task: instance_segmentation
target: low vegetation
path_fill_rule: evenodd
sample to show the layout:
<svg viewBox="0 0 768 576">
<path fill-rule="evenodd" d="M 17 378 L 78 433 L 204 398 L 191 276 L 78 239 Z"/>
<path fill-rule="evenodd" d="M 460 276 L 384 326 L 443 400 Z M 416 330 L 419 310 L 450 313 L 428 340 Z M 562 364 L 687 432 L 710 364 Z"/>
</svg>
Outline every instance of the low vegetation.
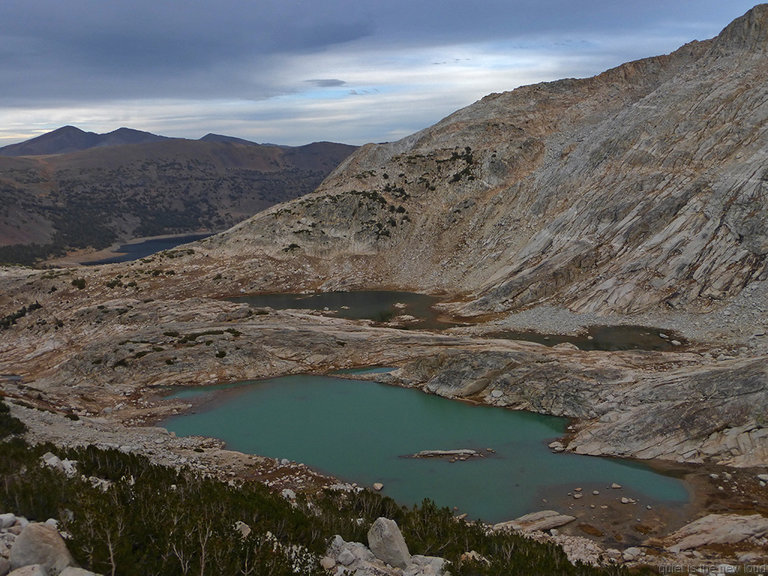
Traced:
<svg viewBox="0 0 768 576">
<path fill-rule="evenodd" d="M 368 528 L 377 516 L 393 518 L 400 526 L 412 553 L 443 556 L 453 562 L 452 573 L 458 575 L 547 574 L 580 575 L 605 574 L 604 570 L 569 563 L 560 548 L 509 534 L 489 534 L 480 526 L 455 519 L 450 510 L 426 501 L 414 508 L 401 507 L 392 500 L 368 491 L 358 493 L 328 492 L 307 499 L 300 494 L 293 504 L 256 481 L 235 486 L 183 470 L 152 464 L 145 457 L 92 447 L 64 450 L 51 445 L 29 446 L 22 437 L 23 424 L 11 416 L 6 406 L 0 407 L 0 429 L 5 440 L 0 446 L 0 509 L 40 520 L 52 517 L 59 519 L 63 530 L 70 535 L 68 546 L 78 562 L 89 569 L 105 574 L 138 575 L 234 574 L 249 575 L 325 574 L 318 562 L 336 533 L 346 540 L 365 542 Z M 41 457 L 47 450 L 75 461 L 81 477 L 67 478 L 62 472 L 40 465 Z M 461 554 L 474 549 L 490 562 L 460 563 Z M 252 531 L 245 536 L 235 526 L 239 521 L 248 525 Z M 94 482 L 89 478 L 105 479 L 109 484 Z"/>
<path fill-rule="evenodd" d="M 38 309 L 43 308 L 37 301 L 28 306 L 24 306 L 13 313 L 0 318 L 0 330 L 9 328 L 16 323 L 17 320 Z"/>
</svg>

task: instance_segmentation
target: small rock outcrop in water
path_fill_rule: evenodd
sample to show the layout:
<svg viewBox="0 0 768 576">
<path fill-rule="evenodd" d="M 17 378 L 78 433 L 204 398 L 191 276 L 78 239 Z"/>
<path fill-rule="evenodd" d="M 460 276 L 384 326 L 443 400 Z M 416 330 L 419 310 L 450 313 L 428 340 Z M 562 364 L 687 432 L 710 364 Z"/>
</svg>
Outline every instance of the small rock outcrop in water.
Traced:
<svg viewBox="0 0 768 576">
<path fill-rule="evenodd" d="M 465 458 L 478 456 L 482 456 L 481 452 L 471 449 L 454 449 L 452 450 L 423 450 L 416 453 L 411 457 L 416 458 L 434 458 L 432 457 L 441 458 Z"/>
<path fill-rule="evenodd" d="M 575 520 L 575 517 L 567 515 L 551 510 L 546 510 L 538 512 L 531 513 L 510 521 L 499 523 L 493 526 L 493 530 L 517 530 L 523 532 L 545 531 L 565 525 Z"/>
</svg>

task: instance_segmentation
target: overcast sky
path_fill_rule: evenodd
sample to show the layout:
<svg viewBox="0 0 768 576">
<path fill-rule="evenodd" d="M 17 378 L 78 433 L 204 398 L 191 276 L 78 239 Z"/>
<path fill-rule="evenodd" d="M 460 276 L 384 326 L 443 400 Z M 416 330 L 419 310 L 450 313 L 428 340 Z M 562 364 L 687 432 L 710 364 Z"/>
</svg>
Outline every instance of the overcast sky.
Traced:
<svg viewBox="0 0 768 576">
<path fill-rule="evenodd" d="M 626 61 L 669 52 L 687 42 L 712 37 L 756 2 L 737 0 L 285 0 L 0 0 L 0 146 L 24 140 L 67 124 L 101 133 L 125 126 L 171 136 L 198 138 L 211 131 L 262 142 L 296 145 L 325 140 L 356 144 L 394 140 L 430 125 L 487 94 L 545 80 L 590 76 Z"/>
</svg>

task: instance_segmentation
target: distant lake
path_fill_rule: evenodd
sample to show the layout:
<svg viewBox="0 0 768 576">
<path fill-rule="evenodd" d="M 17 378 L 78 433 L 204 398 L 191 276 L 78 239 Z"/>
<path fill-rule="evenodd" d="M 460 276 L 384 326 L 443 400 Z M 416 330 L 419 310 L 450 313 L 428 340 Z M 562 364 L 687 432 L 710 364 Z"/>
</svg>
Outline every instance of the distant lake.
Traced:
<svg viewBox="0 0 768 576">
<path fill-rule="evenodd" d="M 117 256 L 94 261 L 82 262 L 83 265 L 97 265 L 131 261 L 146 257 L 155 253 L 209 237 L 212 234 L 207 233 L 203 234 L 196 234 L 148 239 L 143 241 L 132 243 L 127 243 L 120 246 L 115 250 Z"/>
<path fill-rule="evenodd" d="M 493 523 L 548 507 L 540 500 L 553 494 L 563 496 L 578 485 L 589 495 L 593 489 L 605 490 L 613 481 L 623 485 L 627 493 L 642 498 L 642 503 L 684 503 L 689 496 L 681 480 L 659 474 L 642 464 L 620 460 L 551 452 L 546 444 L 564 433 L 568 422 L 561 418 L 486 406 L 475 406 L 407 389 L 370 382 L 323 376 L 298 375 L 226 386 L 189 389 L 173 395 L 195 402 L 197 412 L 175 416 L 161 424 L 178 435 L 202 435 L 221 439 L 232 450 L 301 462 L 341 479 L 370 487 L 375 481 L 384 483 L 383 493 L 406 505 L 415 504 L 426 498 Z M 466 449 L 478 450 L 485 456 L 452 463 L 442 458 L 415 459 L 408 456 L 422 450 Z"/>
</svg>

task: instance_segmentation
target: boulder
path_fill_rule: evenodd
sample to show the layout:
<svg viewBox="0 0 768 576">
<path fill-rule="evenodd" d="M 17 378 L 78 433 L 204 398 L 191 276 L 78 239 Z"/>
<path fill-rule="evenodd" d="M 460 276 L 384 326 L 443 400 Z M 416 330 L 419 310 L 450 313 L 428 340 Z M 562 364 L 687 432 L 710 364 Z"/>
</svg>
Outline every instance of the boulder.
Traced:
<svg viewBox="0 0 768 576">
<path fill-rule="evenodd" d="M 38 523 L 32 523 L 27 525 L 15 541 L 11 549 L 10 560 L 12 570 L 31 565 L 40 564 L 50 576 L 56 576 L 67 567 L 74 565 L 74 561 L 58 531 L 50 526 Z"/>
<path fill-rule="evenodd" d="M 397 525 L 393 520 L 382 517 L 379 517 L 373 524 L 367 534 L 369 546 L 372 553 L 379 559 L 392 566 L 405 569 L 411 561 L 411 557 L 406 543 Z"/>
<path fill-rule="evenodd" d="M 33 565 L 28 565 L 17 569 L 10 572 L 8 576 L 49 576 L 49 573 L 40 565 L 37 564 Z"/>
<path fill-rule="evenodd" d="M 16 523 L 16 516 L 12 513 L 8 513 L 4 514 L 0 514 L 0 529 L 4 530 L 12 526 Z"/>
<path fill-rule="evenodd" d="M 631 562 L 636 560 L 642 556 L 644 552 L 641 548 L 637 547 L 630 547 L 625 550 L 622 554 L 622 559 L 626 562 Z"/>
<path fill-rule="evenodd" d="M 61 572 L 59 576 L 100 576 L 97 574 L 81 568 L 73 567 L 68 567 Z"/>
<path fill-rule="evenodd" d="M 246 523 L 242 521 L 237 521 L 234 525 L 235 530 L 236 530 L 240 533 L 242 538 L 245 539 L 251 534 L 252 530 L 250 526 Z"/>
<path fill-rule="evenodd" d="M 345 566 L 349 566 L 355 562 L 356 558 L 352 551 L 348 548 L 344 548 L 338 555 L 337 559 L 339 563 Z"/>
<path fill-rule="evenodd" d="M 62 460 L 57 456 L 50 452 L 46 452 L 41 458 L 44 465 L 64 473 L 67 477 L 72 478 L 77 475 L 77 470 L 76 466 L 77 462 L 69 459 Z"/>
<path fill-rule="evenodd" d="M 0 556 L 0 576 L 6 576 L 10 571 L 10 563 L 8 559 L 4 557 Z"/>
<path fill-rule="evenodd" d="M 59 457 L 54 454 L 50 452 L 46 452 L 41 458 L 41 459 L 46 466 L 57 469 L 64 471 L 63 470 L 62 462 Z"/>
<path fill-rule="evenodd" d="M 440 576 L 445 574 L 445 570 L 446 560 L 442 558 L 427 556 L 415 555 L 411 557 L 411 562 L 403 572 L 403 576 Z"/>
</svg>

